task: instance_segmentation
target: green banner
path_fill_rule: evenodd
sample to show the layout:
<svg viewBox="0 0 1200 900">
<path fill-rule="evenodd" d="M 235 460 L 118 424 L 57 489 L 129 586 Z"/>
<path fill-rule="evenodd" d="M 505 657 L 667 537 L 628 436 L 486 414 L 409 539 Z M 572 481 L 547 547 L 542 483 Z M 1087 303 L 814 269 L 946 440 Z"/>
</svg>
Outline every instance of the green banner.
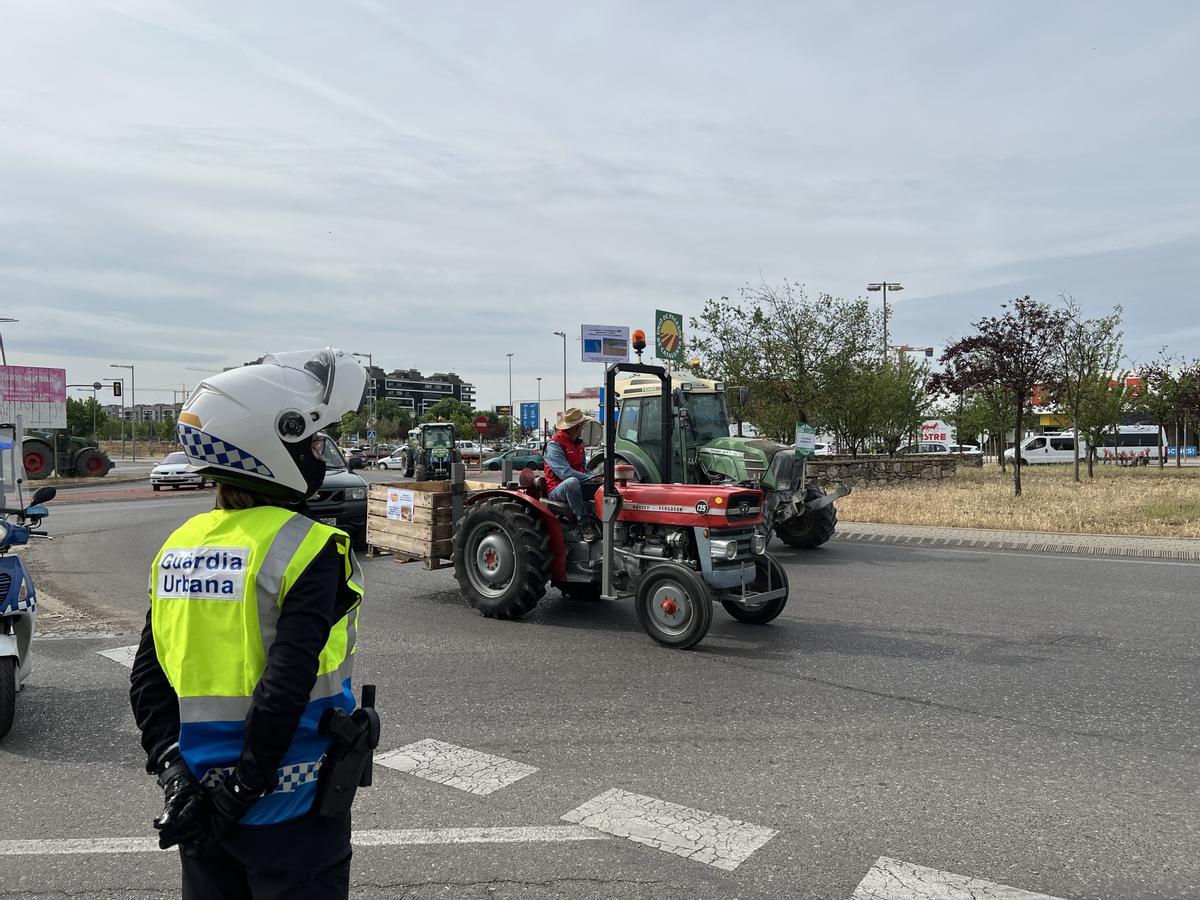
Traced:
<svg viewBox="0 0 1200 900">
<path fill-rule="evenodd" d="M 684 362 L 683 320 L 682 315 L 678 313 L 660 310 L 656 310 L 655 325 L 655 358 L 680 362 Z"/>
</svg>

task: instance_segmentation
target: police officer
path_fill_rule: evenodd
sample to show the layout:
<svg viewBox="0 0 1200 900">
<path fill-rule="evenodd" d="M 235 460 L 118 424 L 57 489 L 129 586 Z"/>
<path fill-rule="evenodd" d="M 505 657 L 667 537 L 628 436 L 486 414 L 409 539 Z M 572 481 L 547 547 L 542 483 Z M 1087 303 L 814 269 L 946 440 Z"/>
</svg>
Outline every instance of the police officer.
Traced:
<svg viewBox="0 0 1200 900">
<path fill-rule="evenodd" d="M 346 533 L 306 517 L 302 504 L 322 483 L 326 469 L 323 429 L 360 406 L 367 375 L 352 357 L 334 349 L 268 355 L 258 364 L 224 372 L 202 381 L 179 414 L 177 433 L 193 467 L 218 484 L 216 509 L 191 518 L 169 537 L 152 564 L 149 585 L 150 608 L 131 676 L 131 702 L 148 759 L 147 768 L 164 791 L 164 811 L 155 821 L 162 847 L 180 846 L 184 898 L 346 898 L 349 890 L 350 816 L 324 817 L 316 806 L 318 775 L 331 740 L 317 727 L 325 709 L 354 710 L 351 675 L 363 582 Z"/>
</svg>

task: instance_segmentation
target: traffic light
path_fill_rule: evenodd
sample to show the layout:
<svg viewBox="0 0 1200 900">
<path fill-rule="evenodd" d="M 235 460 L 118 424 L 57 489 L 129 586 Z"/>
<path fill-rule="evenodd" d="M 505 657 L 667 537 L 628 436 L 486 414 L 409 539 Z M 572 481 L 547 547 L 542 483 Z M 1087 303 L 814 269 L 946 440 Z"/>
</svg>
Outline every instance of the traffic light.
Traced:
<svg viewBox="0 0 1200 900">
<path fill-rule="evenodd" d="M 113 396 L 115 398 L 120 398 L 122 395 L 122 389 L 123 387 L 121 381 L 114 381 L 111 386 L 112 386 Z"/>
</svg>

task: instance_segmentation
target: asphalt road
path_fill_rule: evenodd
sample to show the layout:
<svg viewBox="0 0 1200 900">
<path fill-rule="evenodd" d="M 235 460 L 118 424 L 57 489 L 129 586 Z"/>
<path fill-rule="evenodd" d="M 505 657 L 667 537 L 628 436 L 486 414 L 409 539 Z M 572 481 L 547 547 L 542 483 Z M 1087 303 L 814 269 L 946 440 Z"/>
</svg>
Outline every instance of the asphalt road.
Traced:
<svg viewBox="0 0 1200 900">
<path fill-rule="evenodd" d="M 408 761 L 442 742 L 493 756 L 487 794 L 377 766 L 375 785 L 359 794 L 355 826 L 377 844 L 356 849 L 353 897 L 766 897 L 895 900 L 938 897 L 1200 898 L 1200 767 L 1197 565 L 834 543 L 818 551 L 799 553 L 776 547 L 793 583 L 790 606 L 771 627 L 739 626 L 718 609 L 709 638 L 692 653 L 663 650 L 641 633 L 630 604 L 575 604 L 553 593 L 521 623 L 487 621 L 461 602 L 452 575 L 381 559 L 364 560 L 368 592 L 357 678 L 378 683 L 385 728 L 381 749 Z M 128 671 L 100 653 L 131 645 L 145 608 L 146 566 L 167 530 L 211 502 L 210 494 L 59 506 L 46 524 L 62 539 L 29 552 L 40 584 L 62 602 L 36 645 L 35 674 L 20 699 L 17 727 L 0 746 L 0 896 L 159 897 L 176 890 L 178 864 L 171 854 L 121 853 L 102 843 L 51 856 L 52 844 L 14 845 L 16 840 L 146 837 L 160 798 L 143 768 L 126 696 Z M 681 855 L 610 833 L 639 831 L 630 811 L 587 815 L 631 796 L 684 844 L 721 831 L 739 866 L 722 869 L 702 854 Z M 483 828 L 527 828 L 516 842 L 472 842 Z M 980 880 L 938 893 L 933 884 L 944 872 Z M 899 862 L 920 866 L 907 894 Z M 990 882 L 1037 894 L 985 893 Z"/>
</svg>

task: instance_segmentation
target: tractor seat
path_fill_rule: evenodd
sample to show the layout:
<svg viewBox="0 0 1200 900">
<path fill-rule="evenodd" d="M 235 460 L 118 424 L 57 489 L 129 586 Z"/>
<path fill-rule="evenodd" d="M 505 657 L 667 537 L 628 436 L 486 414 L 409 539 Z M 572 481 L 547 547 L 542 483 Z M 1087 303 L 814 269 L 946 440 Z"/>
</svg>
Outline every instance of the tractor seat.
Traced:
<svg viewBox="0 0 1200 900">
<path fill-rule="evenodd" d="M 576 519 L 568 503 L 554 500 L 545 499 L 541 501 L 559 518 L 569 523 L 576 523 Z"/>
</svg>

